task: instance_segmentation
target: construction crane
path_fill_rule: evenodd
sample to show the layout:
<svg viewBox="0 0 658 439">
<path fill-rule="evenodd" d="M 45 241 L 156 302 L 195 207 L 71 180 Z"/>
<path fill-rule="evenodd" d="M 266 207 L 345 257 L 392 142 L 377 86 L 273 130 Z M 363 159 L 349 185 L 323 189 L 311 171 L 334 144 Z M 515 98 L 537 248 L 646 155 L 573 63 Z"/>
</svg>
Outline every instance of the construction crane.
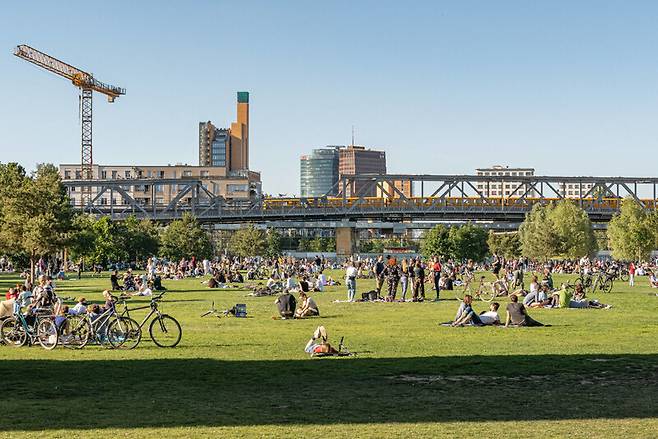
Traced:
<svg viewBox="0 0 658 439">
<path fill-rule="evenodd" d="M 26 45 L 18 45 L 13 53 L 23 59 L 69 80 L 80 90 L 80 113 L 82 133 L 81 148 L 81 179 L 92 179 L 93 159 L 92 136 L 92 98 L 94 90 L 107 96 L 109 102 L 112 103 L 118 97 L 125 94 L 125 89 L 100 82 L 94 78 L 92 74 L 88 73 Z M 90 193 L 82 198 L 90 201 Z"/>
</svg>

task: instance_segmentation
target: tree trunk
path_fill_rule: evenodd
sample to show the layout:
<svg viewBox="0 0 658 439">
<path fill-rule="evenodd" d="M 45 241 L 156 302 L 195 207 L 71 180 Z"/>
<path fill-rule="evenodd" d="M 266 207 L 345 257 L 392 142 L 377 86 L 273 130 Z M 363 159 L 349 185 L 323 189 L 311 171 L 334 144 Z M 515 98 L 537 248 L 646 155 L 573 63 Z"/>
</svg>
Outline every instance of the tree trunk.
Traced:
<svg viewBox="0 0 658 439">
<path fill-rule="evenodd" d="M 34 259 L 35 255 L 34 251 L 32 251 L 30 257 L 30 281 L 31 285 L 34 285 L 35 265 L 35 263 Z"/>
</svg>

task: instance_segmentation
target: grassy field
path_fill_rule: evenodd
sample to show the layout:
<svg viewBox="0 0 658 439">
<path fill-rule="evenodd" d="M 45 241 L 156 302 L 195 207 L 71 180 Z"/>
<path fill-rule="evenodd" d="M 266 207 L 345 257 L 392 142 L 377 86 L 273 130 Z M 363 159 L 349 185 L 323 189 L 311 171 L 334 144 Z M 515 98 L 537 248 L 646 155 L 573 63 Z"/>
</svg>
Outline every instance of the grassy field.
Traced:
<svg viewBox="0 0 658 439">
<path fill-rule="evenodd" d="M 177 349 L 158 349 L 147 337 L 136 350 L 109 350 L 94 346 L 77 352 L 59 348 L 49 352 L 38 347 L 18 349 L 0 346 L 2 386 L 0 435 L 10 437 L 350 437 L 635 437 L 656 438 L 658 430 L 658 298 L 642 278 L 634 289 L 617 282 L 613 293 L 597 298 L 614 306 L 609 310 L 539 310 L 531 313 L 536 319 L 552 326 L 543 328 L 447 328 L 436 324 L 453 318 L 458 303 L 447 291 L 439 303 L 332 303 L 347 296 L 343 286 L 314 294 L 323 315 L 317 319 L 276 321 L 273 298 L 250 298 L 244 290 L 209 290 L 197 279 L 163 282 L 169 290 L 162 308 L 182 322 L 184 338 Z M 302 349 L 318 324 L 325 325 L 333 342 L 345 335 L 346 345 L 359 356 L 347 358 L 310 359 Z M 109 285 L 107 274 L 102 277 L 59 282 L 59 295 L 85 297 L 100 302 L 100 292 Z M 249 319 L 198 317 L 214 300 L 218 309 L 246 302 Z M 3 290 L 18 279 L 5 276 L 0 278 Z M 372 282 L 360 281 L 358 291 L 369 290 Z M 477 312 L 485 309 L 486 303 L 475 303 Z"/>
</svg>

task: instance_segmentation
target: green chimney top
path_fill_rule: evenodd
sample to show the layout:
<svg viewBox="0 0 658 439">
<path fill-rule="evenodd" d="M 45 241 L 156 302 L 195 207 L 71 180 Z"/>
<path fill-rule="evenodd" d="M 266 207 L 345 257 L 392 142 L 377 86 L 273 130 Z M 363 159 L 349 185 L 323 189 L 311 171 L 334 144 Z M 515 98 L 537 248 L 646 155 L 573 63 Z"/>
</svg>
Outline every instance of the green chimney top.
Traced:
<svg viewBox="0 0 658 439">
<path fill-rule="evenodd" d="M 249 92 L 245 92 L 243 91 L 241 92 L 237 92 L 237 97 L 238 103 L 249 103 Z"/>
</svg>

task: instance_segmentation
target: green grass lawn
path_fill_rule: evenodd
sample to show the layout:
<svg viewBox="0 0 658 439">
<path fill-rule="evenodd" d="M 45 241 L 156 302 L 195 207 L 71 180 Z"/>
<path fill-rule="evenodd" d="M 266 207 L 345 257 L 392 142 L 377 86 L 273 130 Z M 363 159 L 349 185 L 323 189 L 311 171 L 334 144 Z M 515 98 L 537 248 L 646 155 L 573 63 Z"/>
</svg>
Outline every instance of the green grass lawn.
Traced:
<svg viewBox="0 0 658 439">
<path fill-rule="evenodd" d="M 440 303 L 332 303 L 346 297 L 345 286 L 314 294 L 323 317 L 304 320 L 272 320 L 276 312 L 272 297 L 252 298 L 243 290 L 209 290 L 197 279 L 163 282 L 169 290 L 161 309 L 177 318 L 183 326 L 183 338 L 177 349 L 159 349 L 146 337 L 136 350 L 110 350 L 94 346 L 79 350 L 0 347 L 0 372 L 3 382 L 0 403 L 0 435 L 12 437 L 220 437 L 530 437 L 656 437 L 658 433 L 658 298 L 642 278 L 633 289 L 616 282 L 614 292 L 597 298 L 614 306 L 609 310 L 533 310 L 533 317 L 552 326 L 543 328 L 449 328 L 436 325 L 453 317 L 459 303 L 446 291 Z M 359 356 L 347 358 L 311 359 L 302 349 L 318 324 L 324 325 L 335 343 L 344 335 L 347 346 Z M 110 284 L 106 273 L 103 277 L 59 282 L 59 295 L 80 296 L 100 302 L 101 291 Z M 199 318 L 214 299 L 218 310 L 246 302 L 250 318 Z M 18 279 L 5 276 L 0 278 L 3 290 Z M 359 281 L 358 292 L 370 289 L 373 281 Z M 485 310 L 487 303 L 475 303 L 476 311 Z"/>
</svg>

